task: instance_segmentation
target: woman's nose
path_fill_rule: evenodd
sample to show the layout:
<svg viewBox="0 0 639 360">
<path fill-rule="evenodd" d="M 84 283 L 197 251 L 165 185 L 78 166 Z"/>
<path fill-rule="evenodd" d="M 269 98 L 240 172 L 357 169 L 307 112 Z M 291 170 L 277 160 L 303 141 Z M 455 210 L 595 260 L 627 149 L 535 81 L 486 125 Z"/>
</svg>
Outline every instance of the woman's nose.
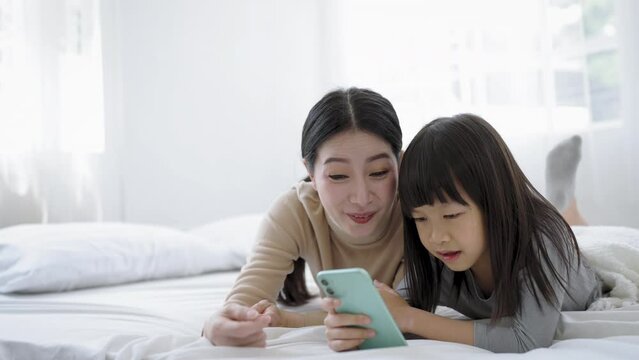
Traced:
<svg viewBox="0 0 639 360">
<path fill-rule="evenodd" d="M 371 198 L 370 189 L 366 181 L 359 181 L 354 184 L 354 189 L 353 189 L 350 201 L 354 204 L 361 206 L 369 205 Z"/>
</svg>

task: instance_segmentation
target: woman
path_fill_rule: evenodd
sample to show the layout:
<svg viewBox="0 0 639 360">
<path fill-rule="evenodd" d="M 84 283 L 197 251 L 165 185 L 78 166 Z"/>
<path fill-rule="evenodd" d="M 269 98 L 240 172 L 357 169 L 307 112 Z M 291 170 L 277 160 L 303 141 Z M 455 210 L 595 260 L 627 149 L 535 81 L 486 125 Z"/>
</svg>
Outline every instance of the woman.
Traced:
<svg viewBox="0 0 639 360">
<path fill-rule="evenodd" d="M 300 313 L 281 310 L 275 304 L 276 297 L 286 304 L 301 305 L 309 298 L 303 279 L 304 262 L 308 263 L 313 276 L 321 270 L 348 267 L 362 267 L 378 280 L 394 287 L 403 277 L 403 246 L 401 212 L 397 196 L 398 165 L 402 144 L 402 134 L 395 110 L 387 99 L 370 90 L 352 88 L 328 92 L 310 111 L 303 128 L 301 149 L 304 163 L 309 177 L 276 200 L 263 221 L 250 259 L 240 274 L 227 298 L 224 308 L 206 322 L 203 334 L 215 345 L 240 346 L 265 346 L 264 326 L 294 327 L 323 324 L 325 312 Z"/>
</svg>

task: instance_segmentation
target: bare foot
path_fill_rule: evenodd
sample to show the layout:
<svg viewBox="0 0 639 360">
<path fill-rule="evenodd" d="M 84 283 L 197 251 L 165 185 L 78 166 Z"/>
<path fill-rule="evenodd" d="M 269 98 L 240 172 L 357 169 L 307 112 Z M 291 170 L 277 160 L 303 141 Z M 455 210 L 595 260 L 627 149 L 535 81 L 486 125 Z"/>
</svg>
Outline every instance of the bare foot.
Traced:
<svg viewBox="0 0 639 360">
<path fill-rule="evenodd" d="M 577 225 L 588 225 L 585 219 L 581 215 L 577 205 L 576 199 L 573 199 L 569 204 L 567 208 L 562 212 L 562 215 L 568 224 L 572 226 Z"/>
</svg>

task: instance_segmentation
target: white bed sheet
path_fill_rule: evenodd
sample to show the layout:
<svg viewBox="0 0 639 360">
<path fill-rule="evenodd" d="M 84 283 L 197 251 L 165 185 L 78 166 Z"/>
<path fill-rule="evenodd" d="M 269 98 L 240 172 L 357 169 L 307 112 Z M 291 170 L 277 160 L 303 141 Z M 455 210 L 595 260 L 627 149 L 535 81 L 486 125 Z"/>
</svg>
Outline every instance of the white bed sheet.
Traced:
<svg viewBox="0 0 639 360">
<path fill-rule="evenodd" d="M 0 359 L 186 359 L 221 358 L 354 358 L 361 359 L 426 357 L 431 358 L 457 359 L 469 356 L 480 358 L 510 357 L 563 359 L 567 358 L 594 359 L 608 358 L 639 359 L 639 305 L 614 310 L 594 312 L 565 312 L 562 316 L 555 343 L 549 349 L 538 349 L 522 355 L 497 355 L 475 347 L 429 340 L 409 340 L 409 347 L 335 353 L 327 347 L 322 326 L 298 329 L 268 328 L 267 349 L 215 347 L 199 336 L 203 321 L 221 306 L 225 296 L 236 277 L 238 272 L 222 272 L 187 278 L 162 280 L 60 293 L 33 295 L 0 295 Z"/>
</svg>

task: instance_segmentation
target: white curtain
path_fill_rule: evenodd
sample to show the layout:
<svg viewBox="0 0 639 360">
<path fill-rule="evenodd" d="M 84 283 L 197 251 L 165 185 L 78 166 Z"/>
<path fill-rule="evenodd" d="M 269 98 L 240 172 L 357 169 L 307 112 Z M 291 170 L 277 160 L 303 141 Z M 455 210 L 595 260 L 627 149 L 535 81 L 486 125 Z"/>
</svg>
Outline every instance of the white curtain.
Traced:
<svg viewBox="0 0 639 360">
<path fill-rule="evenodd" d="M 99 2 L 95 0 L 26 0 L 20 1 L 0 0 L 0 227 L 21 223 L 102 220 L 102 200 L 100 179 L 101 163 L 105 147 L 101 41 L 99 17 Z"/>
</svg>

